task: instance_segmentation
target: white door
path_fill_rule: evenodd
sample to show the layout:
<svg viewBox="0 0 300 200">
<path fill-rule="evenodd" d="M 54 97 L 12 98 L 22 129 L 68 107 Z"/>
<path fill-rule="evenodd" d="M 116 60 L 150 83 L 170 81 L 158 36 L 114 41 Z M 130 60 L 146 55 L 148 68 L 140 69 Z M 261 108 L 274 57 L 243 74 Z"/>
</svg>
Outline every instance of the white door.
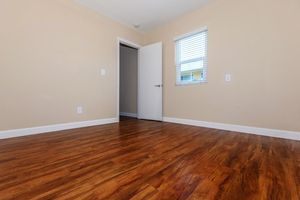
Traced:
<svg viewBox="0 0 300 200">
<path fill-rule="evenodd" d="M 146 46 L 139 49 L 139 67 L 138 71 L 139 75 L 138 98 L 139 98 L 138 103 L 138 119 L 144 119 L 162 121 L 162 102 L 163 94 L 162 87 L 162 43 L 157 43 L 150 45 Z"/>
</svg>

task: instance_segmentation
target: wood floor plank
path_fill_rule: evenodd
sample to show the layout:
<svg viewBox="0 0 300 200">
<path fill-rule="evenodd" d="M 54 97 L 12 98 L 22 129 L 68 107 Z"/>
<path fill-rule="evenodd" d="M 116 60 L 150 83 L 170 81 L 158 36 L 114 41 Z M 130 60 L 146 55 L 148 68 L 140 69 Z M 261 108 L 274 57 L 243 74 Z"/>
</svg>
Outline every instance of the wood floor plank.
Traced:
<svg viewBox="0 0 300 200">
<path fill-rule="evenodd" d="M 163 199 L 170 200 L 271 200 L 300 200 L 300 142 L 204 128 L 176 124 L 137 120 L 124 117 L 120 123 L 58 132 L 4 140 L 0 140 L 0 200 L 55 199 L 63 200 L 68 199 L 84 199 L 91 200 L 96 199 L 137 200 L 144 199 L 159 200 Z"/>
</svg>

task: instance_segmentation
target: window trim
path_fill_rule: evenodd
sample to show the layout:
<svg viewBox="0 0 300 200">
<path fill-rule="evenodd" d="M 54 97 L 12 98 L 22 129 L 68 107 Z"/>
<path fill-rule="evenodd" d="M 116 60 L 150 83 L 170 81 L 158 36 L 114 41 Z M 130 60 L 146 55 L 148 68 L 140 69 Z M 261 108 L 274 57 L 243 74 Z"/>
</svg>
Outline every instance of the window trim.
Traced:
<svg viewBox="0 0 300 200">
<path fill-rule="evenodd" d="M 208 83 L 207 77 L 208 65 L 208 29 L 207 27 L 203 27 L 203 28 L 197 30 L 178 36 L 174 38 L 175 50 L 175 58 L 176 76 L 176 86 L 195 85 L 199 84 L 203 84 Z M 198 34 L 202 33 L 203 32 L 207 32 L 207 37 L 206 44 L 205 49 L 206 47 L 205 53 L 206 51 L 206 56 L 204 57 L 193 59 L 187 60 L 179 64 L 183 64 L 197 61 L 202 61 L 205 63 L 204 66 L 204 74 L 205 80 L 201 81 L 183 81 L 181 80 L 180 65 L 178 65 L 178 52 L 177 43 L 178 41 L 192 36 Z"/>
</svg>

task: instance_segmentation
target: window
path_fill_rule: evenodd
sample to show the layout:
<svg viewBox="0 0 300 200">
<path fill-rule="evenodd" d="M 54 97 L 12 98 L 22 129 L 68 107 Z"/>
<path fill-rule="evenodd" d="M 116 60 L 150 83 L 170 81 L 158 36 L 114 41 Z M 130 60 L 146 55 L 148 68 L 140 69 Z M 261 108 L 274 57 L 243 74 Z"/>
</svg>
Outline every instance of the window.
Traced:
<svg viewBox="0 0 300 200">
<path fill-rule="evenodd" d="M 177 79 L 177 84 L 181 85 L 182 84 L 187 84 L 202 83 L 207 81 L 207 29 L 190 34 L 175 39 L 176 45 L 176 57 Z"/>
</svg>

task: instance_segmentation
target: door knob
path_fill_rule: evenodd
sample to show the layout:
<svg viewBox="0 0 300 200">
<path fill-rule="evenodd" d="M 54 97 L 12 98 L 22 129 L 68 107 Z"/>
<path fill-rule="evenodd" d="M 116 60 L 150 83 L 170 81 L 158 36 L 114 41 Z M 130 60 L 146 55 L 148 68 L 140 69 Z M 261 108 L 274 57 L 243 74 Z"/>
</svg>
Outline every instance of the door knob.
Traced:
<svg viewBox="0 0 300 200">
<path fill-rule="evenodd" d="M 157 85 L 153 85 L 156 87 L 161 87 L 163 86 L 159 84 Z"/>
</svg>

